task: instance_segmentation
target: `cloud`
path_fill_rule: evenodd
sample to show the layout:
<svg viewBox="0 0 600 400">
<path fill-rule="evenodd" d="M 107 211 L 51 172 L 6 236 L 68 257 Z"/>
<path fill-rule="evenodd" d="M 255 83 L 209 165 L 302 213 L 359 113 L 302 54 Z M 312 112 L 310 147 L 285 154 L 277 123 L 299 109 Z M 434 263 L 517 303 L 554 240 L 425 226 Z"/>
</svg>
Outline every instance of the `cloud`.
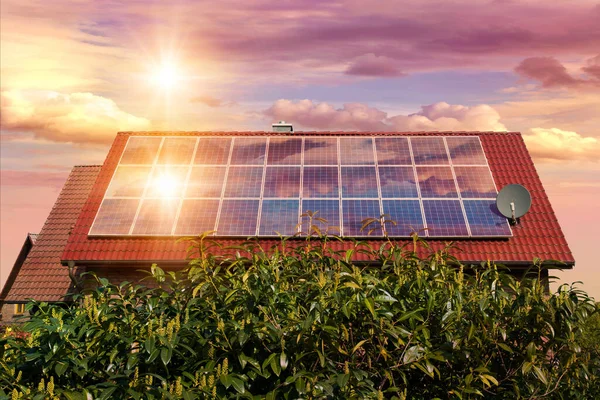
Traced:
<svg viewBox="0 0 600 400">
<path fill-rule="evenodd" d="M 235 102 L 228 102 L 221 99 L 206 95 L 204 96 L 198 96 L 190 99 L 190 103 L 200 103 L 213 108 L 226 107 L 235 105 Z"/>
<path fill-rule="evenodd" d="M 595 78 L 600 80 L 600 55 L 599 55 L 587 61 L 588 66 L 582 67 L 582 70 L 589 75 Z"/>
<path fill-rule="evenodd" d="M 458 130 L 504 131 L 506 127 L 499 121 L 500 116 L 493 108 L 487 105 L 468 106 L 456 105 L 441 102 L 421 107 L 420 111 L 414 114 L 389 116 L 386 112 L 362 103 L 354 103 L 344 104 L 341 108 L 337 108 L 327 103 L 315 103 L 310 100 L 293 101 L 282 99 L 277 101 L 268 109 L 262 113 L 274 120 L 285 120 L 309 129 L 327 130 L 389 131 Z"/>
<path fill-rule="evenodd" d="M 149 120 L 132 115 L 120 109 L 113 100 L 88 93 L 78 93 L 64 94 L 55 92 L 13 91 L 2 91 L 0 104 L 1 115 L 0 120 L 3 130 L 17 132 L 32 132 L 36 137 L 58 142 L 87 143 L 110 143 L 118 131 L 129 130 L 150 130 L 151 124 Z"/>
<path fill-rule="evenodd" d="M 556 59 L 552 57 L 532 57 L 524 60 L 514 69 L 516 73 L 530 79 L 533 79 L 541 82 L 542 86 L 547 88 L 556 87 L 578 87 L 588 85 L 600 85 L 600 79 L 597 79 L 596 73 L 600 74 L 600 65 L 592 62 L 589 66 L 582 69 L 593 77 L 590 79 L 584 79 L 573 77 L 561 63 Z"/>
<path fill-rule="evenodd" d="M 562 130 L 557 128 L 532 128 L 528 134 L 522 135 L 532 157 L 544 160 L 585 160 L 598 162 L 600 159 L 600 142 L 597 138 L 589 137 L 584 137 L 575 132 Z"/>
<path fill-rule="evenodd" d="M 348 75 L 368 76 L 375 77 L 398 77 L 407 75 L 399 70 L 397 61 L 384 56 L 376 56 L 373 52 L 359 57 L 351 64 L 345 72 Z"/>
</svg>

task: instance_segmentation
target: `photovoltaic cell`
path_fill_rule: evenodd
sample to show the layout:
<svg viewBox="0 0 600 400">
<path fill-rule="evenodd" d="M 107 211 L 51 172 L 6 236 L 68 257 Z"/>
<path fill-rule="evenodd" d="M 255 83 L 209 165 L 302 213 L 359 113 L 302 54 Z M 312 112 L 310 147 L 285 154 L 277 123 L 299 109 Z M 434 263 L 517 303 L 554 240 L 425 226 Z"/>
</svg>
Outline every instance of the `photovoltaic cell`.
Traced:
<svg viewBox="0 0 600 400">
<path fill-rule="evenodd" d="M 144 199 L 143 201 L 133 229 L 133 234 L 138 235 L 171 235 L 180 199 L 166 199 Z"/>
<path fill-rule="evenodd" d="M 228 161 L 232 139 L 230 138 L 210 138 L 200 137 L 197 148 L 195 157 L 194 164 L 207 165 L 226 165 Z"/>
<path fill-rule="evenodd" d="M 462 198 L 496 198 L 497 192 L 491 175 L 488 167 L 454 167 L 456 177 Z"/>
<path fill-rule="evenodd" d="M 494 201 L 497 191 L 478 136 L 425 137 L 387 136 L 287 136 L 275 135 L 269 136 L 130 136 L 90 231 L 91 235 L 136 235 L 194 235 L 217 228 L 217 235 L 234 236 L 271 235 L 276 231 L 291 236 L 301 212 L 317 211 L 315 223 L 321 231 L 337 234 L 342 223 L 345 236 L 367 236 L 360 229 L 365 218 L 378 218 L 383 211 L 398 225 L 386 224 L 389 236 L 404 237 L 427 226 L 424 234 L 435 237 L 472 236 L 504 237 L 512 235 L 508 224 L 497 212 Z M 303 216 L 302 231 L 309 231 L 307 217 Z M 329 223 L 319 222 L 322 217 Z"/>
<path fill-rule="evenodd" d="M 391 222 L 387 222 L 385 226 L 388 236 L 408 236 L 415 232 L 422 236 L 426 236 L 423 230 L 424 226 L 420 204 L 418 200 L 383 200 L 383 206 L 384 214 L 390 215 L 386 219 L 386 220 L 390 219 L 396 223 L 395 225 Z"/>
<path fill-rule="evenodd" d="M 411 137 L 411 142 L 415 165 L 448 165 L 449 161 L 444 142 L 442 137 Z"/>
<path fill-rule="evenodd" d="M 375 140 L 378 164 L 381 165 L 412 165 L 408 140 L 408 138 L 402 137 L 391 137 L 383 138 L 377 137 Z"/>
<path fill-rule="evenodd" d="M 458 197 L 452 171 L 450 167 L 417 167 L 417 173 L 421 196 L 424 198 L 454 198 Z"/>
<path fill-rule="evenodd" d="M 113 177 L 105 195 L 107 197 L 141 197 L 150 175 L 151 167 L 139 166 L 119 166 L 116 170 L 115 174 Z"/>
<path fill-rule="evenodd" d="M 417 186 L 412 165 L 411 167 L 379 167 L 379 175 L 381 187 L 381 193 L 383 198 L 418 198 Z"/>
<path fill-rule="evenodd" d="M 196 138 L 186 138 L 169 137 L 164 139 L 157 163 L 165 165 L 188 164 L 191 162 L 193 153 L 196 145 Z"/>
<path fill-rule="evenodd" d="M 304 167 L 303 184 L 303 189 L 302 196 L 305 198 L 339 198 L 338 173 L 338 167 Z"/>
<path fill-rule="evenodd" d="M 162 138 L 160 137 L 130 137 L 128 141 L 120 161 L 120 164 L 152 164 L 158 151 Z"/>
<path fill-rule="evenodd" d="M 458 165 L 486 165 L 487 161 L 480 143 L 478 137 L 447 137 L 446 140 L 453 164 Z"/>
<path fill-rule="evenodd" d="M 225 197 L 231 198 L 234 197 L 247 197 L 256 198 L 260 197 L 263 171 L 263 167 L 229 167 L 225 192 Z"/>
<path fill-rule="evenodd" d="M 223 200 L 220 216 L 218 223 L 217 230 L 218 235 L 253 236 L 256 234 L 256 230 L 259 205 L 259 200 Z"/>
<path fill-rule="evenodd" d="M 302 200 L 302 213 L 305 214 L 310 211 L 313 215 L 312 226 L 316 226 L 321 232 L 336 235 L 341 235 L 340 224 L 340 219 L 339 200 Z M 314 229 L 311 229 L 310 223 L 310 219 L 307 215 L 302 218 L 302 231 L 304 234 L 313 233 Z"/>
<path fill-rule="evenodd" d="M 304 165 L 338 165 L 338 159 L 337 138 L 305 138 L 304 149 Z"/>
<path fill-rule="evenodd" d="M 105 199 L 101 205 L 89 235 L 124 235 L 128 234 L 139 204 L 140 199 Z"/>
<path fill-rule="evenodd" d="M 373 142 L 371 138 L 357 137 L 351 137 L 347 138 L 343 137 L 339 139 L 340 143 L 340 147 L 341 165 L 370 165 L 374 164 Z"/>
<path fill-rule="evenodd" d="M 342 196 L 346 198 L 377 198 L 378 196 L 376 173 L 375 167 L 342 167 L 341 171 L 342 177 Z"/>
<path fill-rule="evenodd" d="M 220 198 L 221 196 L 226 171 L 226 167 L 204 166 L 199 167 L 192 167 L 192 169 L 187 186 L 185 197 Z"/>
<path fill-rule="evenodd" d="M 263 197 L 268 198 L 272 197 L 283 198 L 300 198 L 300 179 L 301 167 L 267 167 Z"/>
<path fill-rule="evenodd" d="M 264 165 L 264 160 L 266 152 L 266 138 L 259 137 L 259 138 L 238 137 L 234 139 L 233 152 L 231 160 L 231 165 Z"/>
<path fill-rule="evenodd" d="M 471 235 L 476 236 L 510 236 L 511 232 L 507 220 L 497 209 L 495 200 L 465 200 L 464 202 L 465 210 L 471 231 Z"/>
<path fill-rule="evenodd" d="M 189 167 L 174 166 L 155 166 L 150 178 L 150 181 L 146 190 L 145 197 L 156 198 L 154 197 L 167 198 L 179 198 L 182 196 L 185 183 L 189 169 Z"/>
<path fill-rule="evenodd" d="M 205 232 L 212 231 L 215 229 L 215 225 L 219 204 L 219 200 L 210 200 L 188 199 L 183 201 L 177 223 L 175 234 L 178 235 L 199 235 Z"/>
<path fill-rule="evenodd" d="M 368 218 L 378 218 L 381 214 L 378 200 L 343 200 L 343 236 L 382 236 L 382 232 L 378 224 L 371 225 L 361 232 L 362 221 Z M 375 228 L 377 229 L 369 235 L 368 230 Z"/>
<path fill-rule="evenodd" d="M 290 236 L 296 234 L 299 215 L 299 200 L 264 200 L 262 205 L 261 220 L 259 231 L 259 235 L 280 235 Z"/>
<path fill-rule="evenodd" d="M 301 165 L 302 139 L 298 138 L 270 138 L 267 162 L 268 165 Z"/>
<path fill-rule="evenodd" d="M 460 236 L 468 236 L 468 232 L 461 206 L 459 200 L 423 200 L 423 205 L 429 236 L 447 237 Z"/>
</svg>

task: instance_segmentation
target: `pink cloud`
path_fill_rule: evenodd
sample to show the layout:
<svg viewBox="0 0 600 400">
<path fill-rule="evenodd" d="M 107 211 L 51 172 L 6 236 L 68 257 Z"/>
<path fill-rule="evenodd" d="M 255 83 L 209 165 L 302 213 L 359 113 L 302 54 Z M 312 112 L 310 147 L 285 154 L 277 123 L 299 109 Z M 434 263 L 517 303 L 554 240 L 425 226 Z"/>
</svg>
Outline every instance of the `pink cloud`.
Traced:
<svg viewBox="0 0 600 400">
<path fill-rule="evenodd" d="M 343 104 L 342 108 L 337 108 L 327 103 L 315 103 L 310 100 L 293 101 L 282 99 L 277 101 L 263 113 L 274 120 L 285 120 L 309 129 L 328 130 L 388 131 L 461 130 L 506 131 L 506 127 L 501 123 L 499 114 L 491 107 L 487 105 L 467 106 L 453 105 L 443 102 L 423 106 L 419 112 L 413 114 L 388 116 L 386 112 L 362 103 Z"/>
<path fill-rule="evenodd" d="M 189 102 L 203 104 L 212 108 L 215 108 L 231 106 L 237 104 L 234 102 L 228 102 L 218 98 L 207 95 L 199 96 L 191 98 Z"/>
<path fill-rule="evenodd" d="M 597 59 L 600 59 L 600 55 L 590 62 L 589 66 L 581 68 L 593 78 L 589 79 L 584 79 L 573 77 L 559 61 L 552 57 L 533 57 L 525 59 L 515 68 L 515 72 L 525 77 L 539 81 L 543 87 L 551 88 L 552 87 L 579 87 L 589 85 L 600 85 L 600 79 L 597 78 L 600 76 L 600 66 Z"/>
<path fill-rule="evenodd" d="M 600 80 L 600 55 L 599 55 L 589 60 L 588 61 L 588 65 L 584 67 L 582 67 L 582 70 L 589 75 L 595 78 Z"/>
<path fill-rule="evenodd" d="M 398 62 L 387 57 L 377 56 L 372 53 L 370 53 L 359 57 L 349 66 L 345 73 L 349 75 L 380 77 L 399 77 L 407 74 L 402 73 L 397 66 Z"/>
</svg>

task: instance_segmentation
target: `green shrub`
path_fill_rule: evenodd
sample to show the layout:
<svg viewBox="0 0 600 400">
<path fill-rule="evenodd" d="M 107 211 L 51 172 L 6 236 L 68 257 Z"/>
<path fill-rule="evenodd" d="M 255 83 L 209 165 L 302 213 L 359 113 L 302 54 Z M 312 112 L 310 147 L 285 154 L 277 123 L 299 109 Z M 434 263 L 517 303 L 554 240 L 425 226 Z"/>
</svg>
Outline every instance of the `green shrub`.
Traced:
<svg viewBox="0 0 600 400">
<path fill-rule="evenodd" d="M 0 341 L 0 393 L 15 398 L 130 398 L 137 399 L 206 398 L 362 398 L 433 399 L 595 398 L 600 392 L 598 347 L 589 342 L 589 315 L 598 315 L 598 308 L 584 292 L 562 285 L 555 294 L 547 295 L 536 269 L 532 277 L 518 281 L 491 263 L 463 270 L 445 250 L 420 260 L 411 246 L 410 251 L 388 241 L 375 250 L 355 241 L 353 250 L 341 253 L 332 252 L 327 236 L 292 242 L 283 240 L 279 246 L 264 250 L 253 240 L 234 250 L 232 257 L 215 257 L 203 246 L 204 237 L 195 242 L 198 255 L 183 272 L 167 273 L 153 265 L 150 274 L 155 288 L 133 283 L 111 284 L 105 279 L 95 277 L 97 288 L 75 296 L 71 305 L 28 304 L 33 313 L 24 329 L 32 334 L 28 337 L 4 336 Z M 351 261 L 360 251 L 376 263 L 360 265 Z M 427 245 L 415 238 L 414 246 Z"/>
</svg>

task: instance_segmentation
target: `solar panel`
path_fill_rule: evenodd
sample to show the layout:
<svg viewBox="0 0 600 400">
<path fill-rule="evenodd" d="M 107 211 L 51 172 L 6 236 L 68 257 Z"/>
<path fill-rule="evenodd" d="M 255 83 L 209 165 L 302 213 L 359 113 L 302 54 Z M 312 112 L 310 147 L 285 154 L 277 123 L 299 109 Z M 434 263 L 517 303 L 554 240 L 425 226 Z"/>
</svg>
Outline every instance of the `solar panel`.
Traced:
<svg viewBox="0 0 600 400">
<path fill-rule="evenodd" d="M 145 199 L 143 200 L 133 228 L 133 234 L 138 235 L 171 235 L 172 229 L 177 211 L 180 201 L 179 199 L 165 198 L 167 199 Z"/>
<path fill-rule="evenodd" d="M 195 138 L 187 138 L 169 137 L 164 140 L 162 147 L 160 151 L 157 163 L 165 165 L 184 164 L 188 164 L 191 162 L 197 139 Z"/>
<path fill-rule="evenodd" d="M 200 137 L 198 139 L 198 143 L 194 161 L 194 164 L 203 165 L 223 165 L 227 164 L 229 157 L 232 138 L 220 138 Z"/>
<path fill-rule="evenodd" d="M 337 167 L 304 167 L 302 196 L 305 198 L 339 198 L 339 175 Z"/>
<path fill-rule="evenodd" d="M 260 227 L 259 230 L 259 235 L 270 236 L 274 236 L 279 234 L 289 236 L 294 235 L 297 231 L 298 219 L 300 214 L 299 211 L 299 200 L 264 200 L 262 206 Z"/>
<path fill-rule="evenodd" d="M 449 237 L 464 236 L 468 236 L 468 232 L 463 212 L 461 206 L 460 201 L 456 200 L 423 200 L 423 206 L 425 213 L 426 222 L 429 236 Z"/>
<path fill-rule="evenodd" d="M 301 167 L 267 167 L 265 178 L 263 197 L 268 198 L 300 198 L 300 189 Z"/>
<path fill-rule="evenodd" d="M 454 165 L 486 165 L 487 163 L 479 138 L 475 136 L 469 137 L 447 137 L 446 140 L 452 161 Z"/>
<path fill-rule="evenodd" d="M 383 198 L 418 198 L 417 185 L 414 172 L 413 167 L 379 167 L 379 176 L 381 188 L 381 194 Z"/>
<path fill-rule="evenodd" d="M 317 227 L 321 232 L 338 235 L 341 233 L 340 224 L 340 215 L 339 200 L 302 200 L 302 214 L 306 213 L 309 211 L 313 213 L 313 218 L 312 225 Z M 311 233 L 310 218 L 307 216 L 302 218 L 302 232 L 306 234 Z"/>
<path fill-rule="evenodd" d="M 448 165 L 449 161 L 443 137 L 413 137 L 411 141 L 412 150 L 414 158 L 414 163 L 417 165 Z"/>
<path fill-rule="evenodd" d="M 465 200 L 464 203 L 465 211 L 472 235 L 477 236 L 507 236 L 511 235 L 510 227 L 507 223 L 506 219 L 497 209 L 495 200 Z"/>
<path fill-rule="evenodd" d="M 408 138 L 404 137 L 389 137 L 379 138 L 379 137 L 375 139 L 378 164 L 381 165 L 412 165 Z"/>
<path fill-rule="evenodd" d="M 199 235 L 205 232 L 214 230 L 220 201 L 216 200 L 190 199 L 185 199 L 182 204 L 176 227 L 175 234 L 188 236 Z"/>
<path fill-rule="evenodd" d="M 378 193 L 376 173 L 375 167 L 341 167 L 342 185 L 342 196 L 345 198 L 379 198 Z"/>
<path fill-rule="evenodd" d="M 242 236 L 255 236 L 256 230 L 259 206 L 259 200 L 223 200 L 220 216 L 217 226 L 217 234 L 221 235 Z"/>
<path fill-rule="evenodd" d="M 343 236 L 367 236 L 369 229 L 378 227 L 378 225 L 369 226 L 365 231 L 361 230 L 363 224 L 363 220 L 370 218 L 379 218 L 381 214 L 378 200 L 343 200 Z M 379 229 L 371 234 L 371 236 L 382 236 L 383 232 Z"/>
<path fill-rule="evenodd" d="M 337 138 L 333 138 L 329 137 L 325 138 L 310 138 L 306 137 L 304 143 L 304 165 L 338 165 L 338 153 Z"/>
<path fill-rule="evenodd" d="M 296 138 L 270 138 L 267 162 L 268 165 L 301 165 L 302 143 L 302 139 Z"/>
<path fill-rule="evenodd" d="M 417 200 L 383 200 L 383 206 L 384 214 L 389 215 L 385 218 L 396 223 L 388 222 L 385 225 L 386 232 L 390 236 L 408 236 L 415 232 L 421 236 L 424 234 L 424 226 L 420 202 Z"/>
<path fill-rule="evenodd" d="M 385 215 L 397 224 L 385 223 L 385 234 L 394 237 L 407 237 L 413 232 L 432 237 L 505 237 L 513 235 L 507 222 L 495 209 L 496 187 L 478 136 L 362 136 L 274 135 L 187 136 L 130 136 L 108 186 L 89 234 L 101 236 L 192 235 L 215 230 L 217 236 L 254 236 L 294 235 L 301 219 L 301 232 L 309 232 L 307 217 L 300 218 L 300 214 L 311 211 L 328 222 L 314 221 L 320 230 L 345 236 L 367 236 L 367 231 L 360 231 L 363 219 Z M 371 236 L 381 236 L 384 232 L 379 228 Z"/>
<path fill-rule="evenodd" d="M 458 196 L 451 167 L 416 167 L 421 196 L 424 198 L 457 198 Z"/>
<path fill-rule="evenodd" d="M 471 167 L 454 167 L 456 178 L 462 198 L 491 198 L 495 199 L 497 194 L 496 188 L 488 167 L 480 167 L 475 166 Z"/>
</svg>

